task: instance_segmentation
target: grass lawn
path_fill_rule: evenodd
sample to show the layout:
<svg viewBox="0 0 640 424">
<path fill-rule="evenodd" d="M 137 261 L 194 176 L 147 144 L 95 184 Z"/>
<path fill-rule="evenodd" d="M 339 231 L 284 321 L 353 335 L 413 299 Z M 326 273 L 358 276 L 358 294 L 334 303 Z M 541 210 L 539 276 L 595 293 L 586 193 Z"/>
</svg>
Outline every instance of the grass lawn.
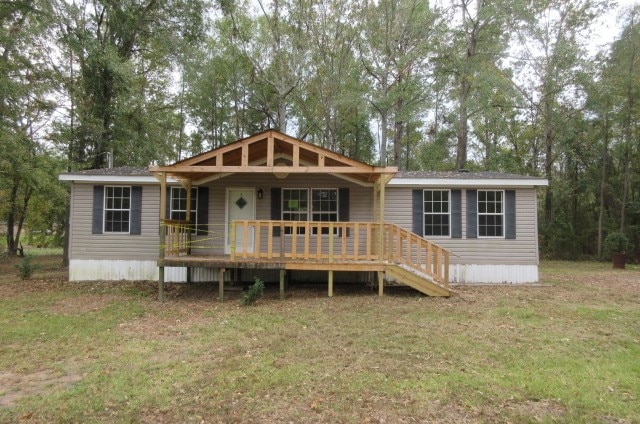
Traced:
<svg viewBox="0 0 640 424">
<path fill-rule="evenodd" d="M 157 303 L 155 285 L 146 283 L 67 283 L 58 255 L 33 258 L 39 269 L 29 281 L 18 280 L 14 259 L 0 261 L 0 422 L 409 422 L 577 422 L 640 423 L 640 267 L 614 272 L 609 264 L 591 263 L 545 262 L 541 268 L 543 287 L 463 287 L 452 299 L 428 298 L 406 289 L 389 289 L 382 299 L 372 289 L 336 286 L 334 299 L 326 298 L 326 287 L 291 286 L 284 302 L 277 301 L 278 289 L 269 287 L 264 297 L 251 307 L 239 307 L 240 293 L 232 293 L 224 304 L 217 303 L 214 285 L 169 286 L 167 303 Z"/>
</svg>

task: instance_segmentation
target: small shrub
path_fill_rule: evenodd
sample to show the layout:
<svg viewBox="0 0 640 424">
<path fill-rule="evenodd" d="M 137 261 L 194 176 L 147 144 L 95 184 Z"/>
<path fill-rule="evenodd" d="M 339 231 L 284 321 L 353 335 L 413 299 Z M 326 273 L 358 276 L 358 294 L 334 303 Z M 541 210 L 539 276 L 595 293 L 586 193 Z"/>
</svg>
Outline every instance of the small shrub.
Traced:
<svg viewBox="0 0 640 424">
<path fill-rule="evenodd" d="M 249 288 L 242 298 L 242 303 L 244 306 L 248 306 L 252 304 L 260 298 L 263 294 L 265 286 L 263 281 L 259 278 L 255 276 L 254 282 Z"/>
<path fill-rule="evenodd" d="M 608 234 L 603 243 L 604 251 L 609 254 L 620 253 L 625 253 L 630 247 L 629 241 L 627 237 L 622 233 L 617 231 L 613 231 Z"/>
<path fill-rule="evenodd" d="M 32 264 L 32 255 L 25 255 L 22 259 L 16 266 L 17 271 L 18 270 L 20 278 L 23 280 L 29 279 L 36 270 L 38 265 Z"/>
</svg>

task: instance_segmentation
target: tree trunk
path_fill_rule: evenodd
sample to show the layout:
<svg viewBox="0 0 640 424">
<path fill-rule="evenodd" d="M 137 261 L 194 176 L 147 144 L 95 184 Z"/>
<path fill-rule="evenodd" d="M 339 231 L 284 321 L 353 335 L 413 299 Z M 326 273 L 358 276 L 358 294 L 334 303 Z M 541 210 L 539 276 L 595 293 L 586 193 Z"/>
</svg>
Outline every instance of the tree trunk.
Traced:
<svg viewBox="0 0 640 424">
<path fill-rule="evenodd" d="M 598 225 L 597 254 L 598 259 L 602 259 L 603 228 L 604 217 L 605 199 L 606 175 L 606 168 L 608 152 L 609 135 L 608 120 L 608 112 L 606 112 L 604 122 L 605 126 L 604 131 L 604 143 L 602 155 L 602 168 L 600 184 L 599 203 Z"/>
</svg>

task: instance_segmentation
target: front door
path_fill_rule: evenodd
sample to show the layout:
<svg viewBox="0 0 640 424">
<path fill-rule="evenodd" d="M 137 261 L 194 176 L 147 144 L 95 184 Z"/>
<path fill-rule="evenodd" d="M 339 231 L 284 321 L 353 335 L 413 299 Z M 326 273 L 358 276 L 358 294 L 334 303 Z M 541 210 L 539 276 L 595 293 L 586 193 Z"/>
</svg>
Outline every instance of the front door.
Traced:
<svg viewBox="0 0 640 424">
<path fill-rule="evenodd" d="M 231 253 L 231 222 L 235 220 L 255 220 L 255 192 L 254 188 L 244 189 L 231 188 L 227 190 L 227 223 L 226 236 L 227 240 L 226 247 L 226 253 Z M 235 235 L 236 245 L 236 254 L 243 251 L 244 230 L 242 226 L 237 226 Z M 247 245 L 246 252 L 254 252 L 254 228 L 249 228 L 247 236 Z"/>
</svg>

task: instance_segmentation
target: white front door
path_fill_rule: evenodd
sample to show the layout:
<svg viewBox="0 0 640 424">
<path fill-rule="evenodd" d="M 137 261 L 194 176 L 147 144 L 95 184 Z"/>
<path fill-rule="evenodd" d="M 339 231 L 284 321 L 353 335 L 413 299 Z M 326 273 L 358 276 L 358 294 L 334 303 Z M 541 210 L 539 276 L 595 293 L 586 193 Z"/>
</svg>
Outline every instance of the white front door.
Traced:
<svg viewBox="0 0 640 424">
<path fill-rule="evenodd" d="M 244 189 L 231 188 L 227 190 L 227 223 L 226 236 L 227 240 L 226 247 L 226 253 L 231 253 L 231 222 L 235 220 L 255 220 L 255 192 L 254 188 Z M 238 225 L 235 232 L 236 248 L 236 252 L 238 253 L 243 251 L 244 230 L 242 226 Z M 248 229 L 247 240 L 247 245 L 246 252 L 254 252 L 254 228 Z"/>
</svg>

